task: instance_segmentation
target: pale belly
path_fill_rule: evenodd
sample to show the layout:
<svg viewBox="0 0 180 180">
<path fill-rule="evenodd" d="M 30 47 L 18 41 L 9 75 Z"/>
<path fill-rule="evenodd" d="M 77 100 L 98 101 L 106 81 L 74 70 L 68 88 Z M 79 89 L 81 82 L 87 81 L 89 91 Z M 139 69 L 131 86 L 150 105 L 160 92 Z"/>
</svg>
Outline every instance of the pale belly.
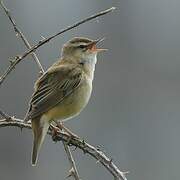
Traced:
<svg viewBox="0 0 180 180">
<path fill-rule="evenodd" d="M 58 105 L 47 112 L 46 111 L 45 115 L 51 122 L 52 120 L 59 121 L 64 121 L 73 117 L 79 114 L 82 110 L 87 104 L 91 95 L 92 87 L 92 82 L 87 81 L 80 86 L 72 93 L 68 96 L 60 103 Z"/>
</svg>

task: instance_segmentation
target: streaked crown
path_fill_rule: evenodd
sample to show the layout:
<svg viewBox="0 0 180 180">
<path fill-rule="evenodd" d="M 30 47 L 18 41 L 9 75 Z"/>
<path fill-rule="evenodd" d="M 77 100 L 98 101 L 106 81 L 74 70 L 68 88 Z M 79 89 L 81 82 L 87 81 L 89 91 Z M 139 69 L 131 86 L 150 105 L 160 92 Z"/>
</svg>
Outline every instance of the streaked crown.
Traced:
<svg viewBox="0 0 180 180">
<path fill-rule="evenodd" d="M 88 46 L 89 45 L 95 41 L 87 38 L 81 37 L 76 37 L 72 39 L 71 40 L 64 44 L 62 51 L 62 55 L 64 56 L 65 55 L 70 55 L 68 54 L 73 55 L 75 52 L 76 54 L 78 50 L 80 54 L 81 51 L 82 53 L 86 51 Z"/>
</svg>

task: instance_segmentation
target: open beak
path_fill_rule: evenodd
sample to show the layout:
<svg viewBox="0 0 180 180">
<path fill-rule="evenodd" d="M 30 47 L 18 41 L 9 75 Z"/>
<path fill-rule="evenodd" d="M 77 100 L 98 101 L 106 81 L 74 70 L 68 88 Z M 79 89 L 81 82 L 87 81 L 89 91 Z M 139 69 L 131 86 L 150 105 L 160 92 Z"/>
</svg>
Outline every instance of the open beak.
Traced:
<svg viewBox="0 0 180 180">
<path fill-rule="evenodd" d="M 96 45 L 100 42 L 101 42 L 106 38 L 100 38 L 96 40 L 95 40 L 91 43 L 88 45 L 88 49 L 92 51 L 93 52 L 99 52 L 106 51 L 109 49 L 97 48 Z"/>
</svg>

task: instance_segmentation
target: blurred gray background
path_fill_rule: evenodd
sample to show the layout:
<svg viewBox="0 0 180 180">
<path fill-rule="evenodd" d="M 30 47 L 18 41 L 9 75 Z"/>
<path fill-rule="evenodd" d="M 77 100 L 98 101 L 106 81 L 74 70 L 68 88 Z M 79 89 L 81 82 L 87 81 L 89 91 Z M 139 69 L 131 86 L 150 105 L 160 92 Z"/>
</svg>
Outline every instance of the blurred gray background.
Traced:
<svg viewBox="0 0 180 180">
<path fill-rule="evenodd" d="M 80 0 L 52 0 L 17 0 L 9 1 L 5 0 L 5 4 L 10 9 L 18 24 L 32 44 L 38 42 L 42 36 L 46 37 L 75 22 L 96 12 L 114 6 L 118 7 L 116 11 L 98 19 L 80 26 L 80 27 L 66 33 L 40 48 L 37 53 L 44 67 L 48 68 L 59 57 L 62 44 L 74 36 L 86 36 L 90 38 L 106 37 L 102 47 L 109 48 L 108 52 L 99 55 L 96 70 L 92 97 L 88 105 L 81 115 L 66 123 L 70 129 L 93 145 L 101 147 L 109 157 L 112 157 L 121 170 L 129 171 L 128 180 L 179 180 L 180 156 L 180 33 L 180 0 L 174 0 Z M 17 180 L 21 179 L 50 180 L 65 179 L 68 173 L 69 165 L 61 143 L 54 144 L 50 137 L 46 137 L 39 159 L 38 167 L 31 167 L 30 161 L 32 138 L 31 130 L 12 128 L 0 128 L 0 179 Z M 30 56 L 16 67 L 0 89 L 0 107 L 8 113 L 22 119 L 28 107 L 28 102 L 33 91 L 33 85 L 38 75 L 38 68 Z M 12 57 L 25 51 L 24 45 L 15 35 L 12 27 L 4 12 L 0 8 L 0 74 L 2 74 L 9 64 L 8 58 Z M 111 175 L 93 159 L 77 149 L 74 153 L 81 178 L 90 180 L 95 179 L 112 180 Z"/>
</svg>

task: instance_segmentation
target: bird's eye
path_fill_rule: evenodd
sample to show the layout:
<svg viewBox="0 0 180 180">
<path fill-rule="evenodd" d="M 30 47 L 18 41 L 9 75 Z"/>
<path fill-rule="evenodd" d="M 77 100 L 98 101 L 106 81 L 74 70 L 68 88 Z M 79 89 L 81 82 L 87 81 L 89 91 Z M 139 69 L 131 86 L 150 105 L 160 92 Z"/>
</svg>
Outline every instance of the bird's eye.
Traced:
<svg viewBox="0 0 180 180">
<path fill-rule="evenodd" d="M 86 45 L 79 45 L 78 47 L 82 49 L 86 48 Z"/>
</svg>

